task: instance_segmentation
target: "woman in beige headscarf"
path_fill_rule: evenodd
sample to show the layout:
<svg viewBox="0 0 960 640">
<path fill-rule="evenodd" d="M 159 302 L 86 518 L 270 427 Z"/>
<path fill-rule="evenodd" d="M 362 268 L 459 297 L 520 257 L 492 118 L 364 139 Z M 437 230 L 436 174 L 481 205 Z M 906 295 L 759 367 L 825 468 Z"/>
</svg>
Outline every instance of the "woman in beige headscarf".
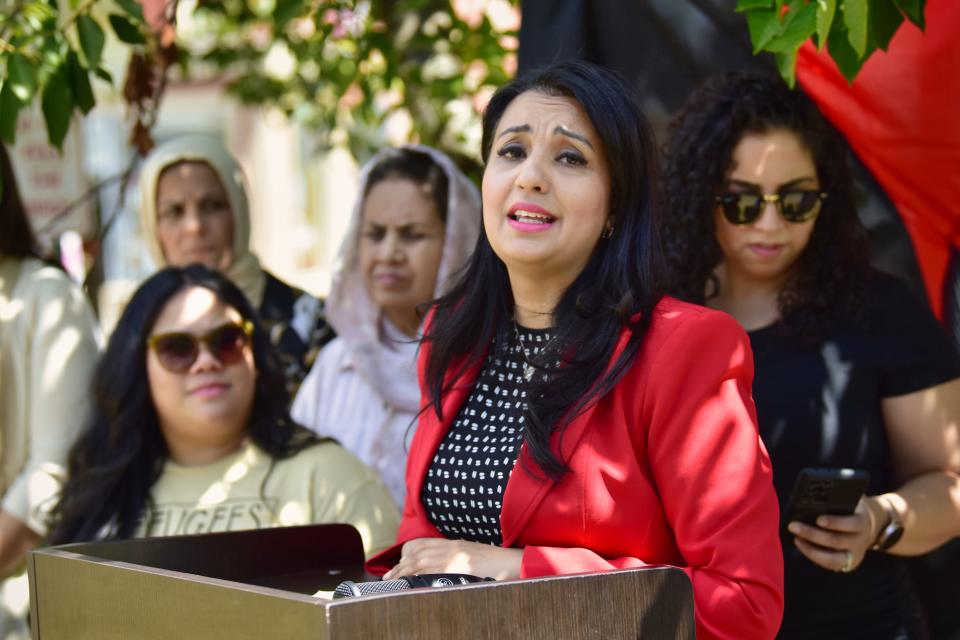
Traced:
<svg viewBox="0 0 960 640">
<path fill-rule="evenodd" d="M 421 306 L 444 293 L 475 246 L 481 220 L 479 192 L 446 155 L 423 145 L 383 150 L 366 165 L 349 229 L 339 251 L 327 308 L 328 318 L 339 336 L 322 351 L 299 391 L 290 412 L 297 421 L 320 434 L 336 438 L 342 445 L 379 473 L 399 504 L 403 505 L 406 447 L 421 400 L 416 371 L 416 355 L 422 320 Z"/>
<path fill-rule="evenodd" d="M 325 319 L 322 301 L 281 281 L 263 269 L 255 255 L 250 252 L 250 215 L 242 171 L 238 163 L 220 143 L 213 139 L 200 136 L 187 136 L 174 139 L 157 147 L 146 159 L 140 173 L 141 228 L 151 255 L 158 266 L 185 266 L 192 263 L 200 263 L 222 272 L 242 290 L 258 311 L 281 358 L 291 394 L 295 391 L 322 346 L 334 336 Z"/>
</svg>

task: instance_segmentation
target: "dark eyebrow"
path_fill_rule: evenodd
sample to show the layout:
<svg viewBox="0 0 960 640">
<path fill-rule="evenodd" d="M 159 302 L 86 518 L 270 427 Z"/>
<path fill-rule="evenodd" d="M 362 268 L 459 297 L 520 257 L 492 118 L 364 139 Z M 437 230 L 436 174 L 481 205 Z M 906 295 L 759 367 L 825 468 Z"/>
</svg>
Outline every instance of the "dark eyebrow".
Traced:
<svg viewBox="0 0 960 640">
<path fill-rule="evenodd" d="M 808 182 L 815 182 L 815 178 L 811 176 L 804 176 L 782 184 L 778 186 L 778 191 L 798 185 L 799 183 Z M 760 192 L 761 188 L 758 184 L 740 180 L 732 179 L 727 181 L 727 185 L 753 189 Z"/>
<path fill-rule="evenodd" d="M 554 134 L 560 134 L 582 142 L 588 146 L 592 151 L 594 148 L 593 146 L 587 138 L 583 136 L 561 126 L 557 126 L 554 130 Z"/>
<path fill-rule="evenodd" d="M 365 222 L 364 227 L 375 230 L 384 230 L 392 226 L 401 232 L 403 232 L 420 229 L 428 229 L 432 227 L 431 222 L 418 222 L 410 222 L 398 225 L 382 224 L 370 222 Z"/>
<path fill-rule="evenodd" d="M 595 149 L 587 138 L 561 126 L 556 126 L 553 132 L 556 134 L 560 134 L 582 142 L 588 146 L 591 150 Z M 532 130 L 530 125 L 516 125 L 518 126 L 509 127 L 501 132 L 497 139 L 511 133 L 527 133 Z"/>
<path fill-rule="evenodd" d="M 530 125 L 516 125 L 518 126 L 509 127 L 501 132 L 501 134 L 497 137 L 498 139 L 510 133 L 530 132 L 531 130 Z"/>
</svg>

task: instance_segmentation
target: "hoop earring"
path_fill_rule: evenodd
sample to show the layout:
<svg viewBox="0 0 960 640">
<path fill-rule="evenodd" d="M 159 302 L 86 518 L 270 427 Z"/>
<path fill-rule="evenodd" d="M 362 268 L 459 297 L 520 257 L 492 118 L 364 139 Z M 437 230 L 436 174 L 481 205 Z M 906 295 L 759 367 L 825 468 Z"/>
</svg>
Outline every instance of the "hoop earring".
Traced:
<svg viewBox="0 0 960 640">
<path fill-rule="evenodd" d="M 613 225 L 608 224 L 604 229 L 601 235 L 601 239 L 608 239 L 612 236 L 614 229 Z"/>
</svg>

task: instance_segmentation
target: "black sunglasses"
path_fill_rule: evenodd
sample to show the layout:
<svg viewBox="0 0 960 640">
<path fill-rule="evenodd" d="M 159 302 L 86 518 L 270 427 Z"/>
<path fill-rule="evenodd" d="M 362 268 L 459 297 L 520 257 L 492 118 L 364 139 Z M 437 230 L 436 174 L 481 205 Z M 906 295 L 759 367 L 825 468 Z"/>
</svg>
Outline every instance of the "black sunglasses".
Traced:
<svg viewBox="0 0 960 640">
<path fill-rule="evenodd" d="M 715 201 L 719 204 L 724 217 L 732 224 L 738 225 L 751 224 L 758 218 L 767 202 L 775 202 L 780 214 L 790 223 L 802 223 L 816 216 L 819 210 L 817 205 L 828 196 L 828 193 L 816 190 L 786 190 L 773 194 L 762 194 L 753 192 L 725 193 L 715 196 Z"/>
<path fill-rule="evenodd" d="M 186 373 L 193 365 L 199 356 L 202 343 L 210 354 L 225 366 L 235 364 L 243 359 L 244 349 L 249 343 L 253 330 L 253 323 L 248 320 L 241 323 L 228 323 L 216 328 L 204 335 L 200 336 L 184 332 L 175 332 L 152 335 L 147 340 L 148 347 L 154 350 L 161 366 L 173 373 Z"/>
</svg>

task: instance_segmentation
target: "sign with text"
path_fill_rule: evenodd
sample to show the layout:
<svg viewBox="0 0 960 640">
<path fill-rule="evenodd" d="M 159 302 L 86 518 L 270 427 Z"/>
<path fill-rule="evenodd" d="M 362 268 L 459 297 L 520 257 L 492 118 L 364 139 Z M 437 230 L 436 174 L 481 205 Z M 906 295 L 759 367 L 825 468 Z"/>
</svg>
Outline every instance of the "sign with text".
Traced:
<svg viewBox="0 0 960 640">
<path fill-rule="evenodd" d="M 10 151 L 20 192 L 34 229 L 38 234 L 38 240 L 43 244 L 55 243 L 61 234 L 68 230 L 77 231 L 85 238 L 91 238 L 95 232 L 93 213 L 93 198 L 72 210 L 60 219 L 55 219 L 59 214 L 81 198 L 91 185 L 84 172 L 81 127 L 73 127 L 65 140 L 62 154 L 49 144 L 42 114 L 37 107 L 22 110 L 17 123 L 17 143 Z"/>
</svg>

